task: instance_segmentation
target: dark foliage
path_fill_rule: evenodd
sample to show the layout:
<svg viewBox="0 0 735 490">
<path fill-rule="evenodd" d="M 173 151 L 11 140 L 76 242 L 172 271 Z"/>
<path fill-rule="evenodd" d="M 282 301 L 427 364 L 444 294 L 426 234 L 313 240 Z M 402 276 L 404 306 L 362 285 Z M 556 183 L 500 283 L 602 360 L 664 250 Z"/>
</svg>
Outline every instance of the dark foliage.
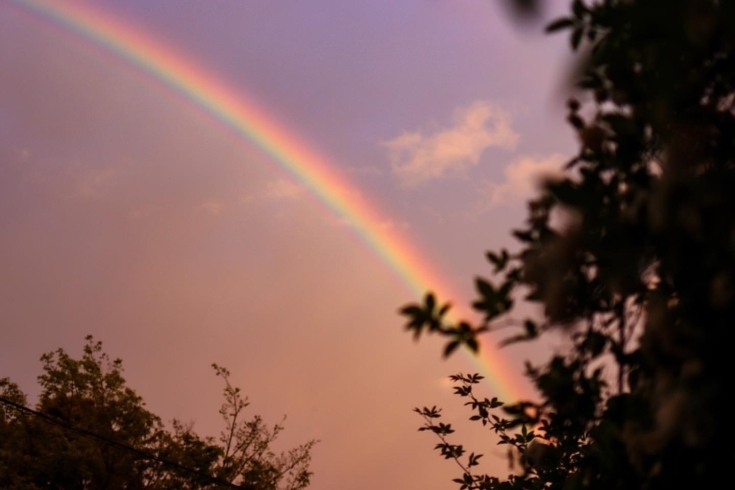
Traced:
<svg viewBox="0 0 735 490">
<path fill-rule="evenodd" d="M 494 278 L 477 280 L 479 298 L 472 306 L 486 319 L 479 325 L 446 321 L 447 308 L 428 295 L 423 305 L 409 305 L 402 310 L 414 335 L 430 332 L 448 337 L 446 354 L 463 345 L 477 352 L 477 338 L 513 313 L 513 300 L 521 298 L 543 306 L 543 318 L 516 318 L 522 330 L 506 342 L 532 342 L 552 330 L 562 330 L 572 341 L 570 350 L 526 371 L 539 393 L 539 400 L 506 405 L 476 395 L 478 377 L 455 375 L 457 394 L 469 401 L 473 420 L 499 434 L 500 443 L 514 448 L 524 471 L 499 479 L 476 473 L 477 456 L 447 442 L 452 426 L 441 423 L 438 409 L 418 410 L 427 423 L 423 428 L 439 436 L 442 456 L 455 459 L 462 469 L 460 488 L 507 489 L 556 489 L 717 488 L 735 460 L 728 409 L 735 366 L 732 361 L 735 304 L 735 2 L 712 0 L 573 0 L 570 15 L 549 24 L 547 31 L 566 31 L 579 60 L 578 85 L 582 95 L 568 102 L 568 121 L 579 137 L 579 152 L 568 163 L 565 177 L 546 182 L 540 195 L 530 202 L 527 223 L 513 233 L 519 243 L 518 251 L 488 252 Z"/>
<path fill-rule="evenodd" d="M 236 488 L 266 490 L 299 490 L 308 486 L 311 473 L 309 467 L 312 441 L 281 454 L 275 454 L 271 447 L 283 427 L 281 423 L 269 428 L 259 415 L 249 419 L 243 418 L 248 402 L 229 382 L 229 371 L 213 364 L 216 374 L 225 382 L 224 401 L 220 411 L 225 427 L 218 439 L 196 435 L 191 425 L 174 420 L 168 429 L 156 415 L 147 410 L 143 401 L 126 383 L 122 375 L 122 361 L 110 359 L 102 350 L 102 345 L 88 336 L 82 359 L 74 359 L 61 349 L 41 356 L 44 372 L 39 378 L 41 392 L 35 409 L 25 409 L 26 398 L 17 385 L 5 378 L 0 380 L 0 488 L 27 490 L 47 489 L 82 490 L 149 489 L 153 490 L 186 489 L 194 490 Z"/>
</svg>

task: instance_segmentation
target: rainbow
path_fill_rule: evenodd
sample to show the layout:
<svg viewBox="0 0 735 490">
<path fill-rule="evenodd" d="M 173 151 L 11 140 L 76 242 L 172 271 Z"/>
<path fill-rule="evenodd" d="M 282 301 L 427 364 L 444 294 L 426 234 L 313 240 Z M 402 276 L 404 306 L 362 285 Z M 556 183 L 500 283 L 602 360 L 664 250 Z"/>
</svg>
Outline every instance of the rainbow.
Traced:
<svg viewBox="0 0 735 490">
<path fill-rule="evenodd" d="M 207 71 L 152 37 L 91 4 L 67 0 L 11 0 L 17 9 L 62 30 L 81 40 L 92 43 L 110 53 L 207 114 L 247 143 L 256 147 L 307 187 L 326 207 L 351 226 L 373 252 L 392 269 L 418 298 L 428 289 L 435 291 L 439 298 L 456 298 L 434 270 L 429 261 L 396 230 L 385 226 L 388 221 L 375 203 L 366 201 L 345 176 L 340 174 L 337 167 L 302 141 L 282 123 L 274 120 L 250 97 L 244 96 L 242 89 L 232 89 Z M 510 372 L 499 349 L 485 343 L 482 357 L 467 354 L 470 361 L 484 374 L 492 388 L 502 400 L 515 400 L 528 396 L 517 376 Z"/>
</svg>

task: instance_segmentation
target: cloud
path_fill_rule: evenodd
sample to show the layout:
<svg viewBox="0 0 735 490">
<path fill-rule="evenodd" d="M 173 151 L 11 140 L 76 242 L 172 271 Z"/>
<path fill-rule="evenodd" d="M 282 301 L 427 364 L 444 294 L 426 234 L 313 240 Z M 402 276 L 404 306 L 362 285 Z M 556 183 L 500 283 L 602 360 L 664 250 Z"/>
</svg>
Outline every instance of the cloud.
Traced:
<svg viewBox="0 0 735 490">
<path fill-rule="evenodd" d="M 82 166 L 78 165 L 76 170 L 78 171 L 75 193 L 78 197 L 92 199 L 101 199 L 109 196 L 121 175 L 123 170 L 120 166 L 110 166 L 102 168 L 98 168 L 90 166 Z"/>
<path fill-rule="evenodd" d="M 256 191 L 245 194 L 240 197 L 240 203 L 245 204 L 250 203 L 255 201 L 292 200 L 296 199 L 304 193 L 305 189 L 302 185 L 291 180 L 283 178 L 279 178 L 267 182 Z"/>
<path fill-rule="evenodd" d="M 544 178 L 560 175 L 563 164 L 568 160 L 565 156 L 557 153 L 544 157 L 523 157 L 514 161 L 503 170 L 505 180 L 501 183 L 489 183 L 484 189 L 487 194 L 483 198 L 481 206 L 483 212 L 504 205 L 508 205 L 529 197 L 536 191 Z"/>
<path fill-rule="evenodd" d="M 300 196 L 304 191 L 303 186 L 286 179 L 277 179 L 267 183 L 263 192 L 263 197 L 273 199 L 294 199 Z"/>
<path fill-rule="evenodd" d="M 369 166 L 356 166 L 346 167 L 344 170 L 346 173 L 354 175 L 381 175 L 384 173 L 383 169 L 376 166 Z"/>
<path fill-rule="evenodd" d="M 487 101 L 476 101 L 469 106 L 455 111 L 452 126 L 445 128 L 441 128 L 430 134 L 423 134 L 419 132 L 407 132 L 393 139 L 382 143 L 388 150 L 394 174 L 400 178 L 404 185 L 413 186 L 429 180 L 439 178 L 450 172 L 460 171 L 477 164 L 483 152 L 490 147 L 499 147 L 505 149 L 515 148 L 519 136 L 510 126 L 510 116 L 499 107 Z"/>
<path fill-rule="evenodd" d="M 225 211 L 226 205 L 224 201 L 216 199 L 213 199 L 202 202 L 199 206 L 199 210 L 200 210 L 211 216 L 219 216 Z"/>
</svg>

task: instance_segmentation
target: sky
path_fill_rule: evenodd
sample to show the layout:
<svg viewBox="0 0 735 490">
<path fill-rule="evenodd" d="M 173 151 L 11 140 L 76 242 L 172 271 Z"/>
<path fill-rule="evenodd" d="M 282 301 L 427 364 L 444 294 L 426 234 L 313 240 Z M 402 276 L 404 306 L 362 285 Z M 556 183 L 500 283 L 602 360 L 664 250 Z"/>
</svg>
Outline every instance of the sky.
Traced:
<svg viewBox="0 0 735 490">
<path fill-rule="evenodd" d="M 468 417 L 445 378 L 452 373 L 482 371 L 491 381 L 499 379 L 513 397 L 530 392 L 521 375 L 523 359 L 539 357 L 554 345 L 494 349 L 499 337 L 487 340 L 480 361 L 462 352 L 443 362 L 440 339 L 411 340 L 397 309 L 418 299 L 416 290 L 368 238 L 401 236 L 424 260 L 438 284 L 419 284 L 419 288 L 450 290 L 457 305 L 474 299 L 473 277 L 490 274 L 484 251 L 512 244 L 508 232 L 524 220 L 524 200 L 533 195 L 538 177 L 557 171 L 574 149 L 573 135 L 564 123 L 563 89 L 569 64 L 567 39 L 541 35 L 542 25 L 519 27 L 499 2 L 474 0 L 270 1 L 116 0 L 68 1 L 142 33 L 230 89 L 237 99 L 255 103 L 282 130 L 322 156 L 326 168 L 349 184 L 349 194 L 382 214 L 363 231 L 299 175 L 167 84 L 99 43 L 24 6 L 24 0 L 0 2 L 0 312 L 0 370 L 33 396 L 42 353 L 61 347 L 78 356 L 87 333 L 102 341 L 111 356 L 123 358 L 128 382 L 162 418 L 192 421 L 198 433 L 217 435 L 222 388 L 209 365 L 225 365 L 251 401 L 251 410 L 273 423 L 288 415 L 279 447 L 284 449 L 313 438 L 320 440 L 313 453 L 313 489 L 451 488 L 459 470 L 432 450 L 436 440 L 417 430 L 422 420 L 410 410 L 417 406 L 440 405 L 457 423 Z M 484 470 L 501 476 L 508 468 L 493 435 L 469 428 L 456 439 L 486 456 Z M 544 16 L 548 20 L 563 10 L 563 2 L 552 2 Z M 489 382 L 483 389 L 495 397 L 500 387 Z"/>
</svg>

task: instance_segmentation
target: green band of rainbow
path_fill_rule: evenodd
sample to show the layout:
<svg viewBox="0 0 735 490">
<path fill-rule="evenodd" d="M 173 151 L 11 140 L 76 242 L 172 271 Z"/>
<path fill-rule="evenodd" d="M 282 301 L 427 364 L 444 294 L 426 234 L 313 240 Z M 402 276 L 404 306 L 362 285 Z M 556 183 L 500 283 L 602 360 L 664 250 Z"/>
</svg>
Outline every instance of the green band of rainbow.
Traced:
<svg viewBox="0 0 735 490">
<path fill-rule="evenodd" d="M 397 230 L 385 227 L 386 220 L 375 203 L 367 202 L 335 165 L 329 165 L 326 159 L 304 143 L 284 125 L 274 120 L 240 89 L 231 89 L 212 75 L 158 41 L 89 4 L 66 0 L 10 0 L 23 11 L 33 13 L 35 17 L 60 27 L 66 32 L 103 48 L 176 93 L 238 135 L 244 142 L 257 147 L 301 182 L 333 212 L 348 223 L 368 245 L 401 279 L 419 298 L 430 288 L 442 299 L 458 298 L 448 290 L 428 262 Z M 498 396 L 507 400 L 517 400 L 525 394 L 515 375 L 510 372 L 498 348 L 483 344 L 482 357 L 468 355 L 470 361 L 483 373 Z"/>
</svg>

